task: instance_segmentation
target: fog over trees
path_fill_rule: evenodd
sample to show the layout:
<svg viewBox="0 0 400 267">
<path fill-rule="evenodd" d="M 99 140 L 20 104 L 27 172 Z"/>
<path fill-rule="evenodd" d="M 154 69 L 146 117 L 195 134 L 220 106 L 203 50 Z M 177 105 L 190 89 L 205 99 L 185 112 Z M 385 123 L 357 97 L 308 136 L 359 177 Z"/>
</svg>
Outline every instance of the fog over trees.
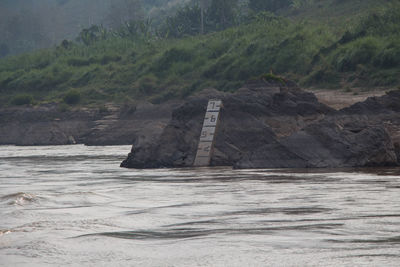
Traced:
<svg viewBox="0 0 400 267">
<path fill-rule="evenodd" d="M 294 14 L 301 9 L 306 10 L 310 7 L 328 10 L 335 10 L 335 6 L 342 5 L 347 1 L 339 0 L 0 0 L 0 58 L 7 56 L 58 45 L 64 40 L 77 41 L 86 45 L 91 44 L 95 41 L 117 36 L 121 38 L 153 37 L 157 39 L 170 38 L 179 38 L 223 30 L 229 27 L 241 25 L 262 18 L 269 18 L 272 13 L 284 16 L 290 13 Z M 359 0 L 348 1 L 350 9 L 362 4 Z M 364 6 L 374 0 L 364 0 Z"/>
<path fill-rule="evenodd" d="M 49 47 L 59 43 L 65 39 L 73 40 L 77 37 L 80 31 L 93 25 L 102 25 L 108 28 L 117 28 L 126 21 L 138 20 L 151 16 L 157 21 L 163 19 L 181 5 L 190 1 L 188 0 L 0 0 L 0 57 L 10 54 L 15 54 L 41 48 Z"/>
</svg>

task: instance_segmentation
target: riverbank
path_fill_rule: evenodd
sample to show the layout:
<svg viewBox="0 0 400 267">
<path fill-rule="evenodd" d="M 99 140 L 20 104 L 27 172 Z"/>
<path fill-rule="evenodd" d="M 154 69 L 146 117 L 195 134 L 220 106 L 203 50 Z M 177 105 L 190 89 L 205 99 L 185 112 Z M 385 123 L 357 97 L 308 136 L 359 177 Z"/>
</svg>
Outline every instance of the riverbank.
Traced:
<svg viewBox="0 0 400 267">
<path fill-rule="evenodd" d="M 320 102 L 333 108 L 339 110 L 350 106 L 356 103 L 365 101 L 368 97 L 379 97 L 385 95 L 385 92 L 392 90 L 387 88 L 382 90 L 382 88 L 369 90 L 363 90 L 363 88 L 353 88 L 352 90 L 340 89 L 335 90 L 329 89 L 306 89 L 306 91 L 313 93 L 317 97 Z"/>
<path fill-rule="evenodd" d="M 84 107 L 62 110 L 56 103 L 33 107 L 14 107 L 0 109 L 0 145 L 59 145 L 74 144 L 97 145 L 133 145 L 131 153 L 121 166 L 139 168 L 179 167 L 192 166 L 206 103 L 211 98 L 219 98 L 224 100 L 224 109 L 221 116 L 222 125 L 217 132 L 217 141 L 212 162 L 212 166 L 234 166 L 238 168 L 264 168 L 343 167 L 378 166 L 397 165 L 400 157 L 400 100 L 399 89 L 385 95 L 380 91 L 356 92 L 317 90 L 303 90 L 290 81 L 283 85 L 280 81 L 252 80 L 235 93 L 225 93 L 211 89 L 207 89 L 195 95 L 182 100 L 169 101 L 162 104 L 154 104 L 143 102 L 128 106 L 120 106 L 108 105 L 100 109 Z"/>
<path fill-rule="evenodd" d="M 221 112 L 210 166 L 233 166 L 237 168 L 326 168 L 380 166 L 394 166 L 399 164 L 400 146 L 400 90 L 390 92 L 380 97 L 372 97 L 343 109 L 337 110 L 322 103 L 311 93 L 303 90 L 294 83 L 262 79 L 250 81 L 235 93 L 225 93 L 209 89 L 188 98 L 178 109 L 174 110 L 171 120 L 157 140 L 145 140 L 135 141 L 131 152 L 121 166 L 131 168 L 171 168 L 192 166 L 196 153 L 206 105 L 209 99 L 222 99 L 224 107 Z"/>
<path fill-rule="evenodd" d="M 50 104 L 38 106 L 25 106 L 0 108 L 0 145 L 64 145 L 69 144 L 104 145 L 131 145 L 137 137 L 151 135 L 156 136 L 160 134 L 171 118 L 172 110 L 182 104 L 185 100 L 175 100 L 175 101 L 157 105 L 146 102 L 131 105 L 119 106 L 108 104 L 101 108 L 75 107 L 66 109 L 56 104 Z M 313 93 L 321 103 L 338 110 L 366 100 L 369 97 L 381 96 L 385 94 L 382 90 L 351 92 L 347 92 L 343 90 L 307 89 L 307 91 Z"/>
<path fill-rule="evenodd" d="M 100 109 L 96 108 L 78 107 L 63 110 L 56 104 L 51 104 L 39 106 L 19 107 L 4 108 L 0 110 L 0 145 L 21 145 L 25 146 L 40 145 L 61 145 L 74 144 L 97 145 L 131 145 L 135 139 L 143 135 L 149 136 L 159 134 L 169 121 L 175 102 L 169 102 L 161 105 L 155 105 L 148 103 L 141 103 L 129 106 L 118 106 L 110 105 Z"/>
</svg>

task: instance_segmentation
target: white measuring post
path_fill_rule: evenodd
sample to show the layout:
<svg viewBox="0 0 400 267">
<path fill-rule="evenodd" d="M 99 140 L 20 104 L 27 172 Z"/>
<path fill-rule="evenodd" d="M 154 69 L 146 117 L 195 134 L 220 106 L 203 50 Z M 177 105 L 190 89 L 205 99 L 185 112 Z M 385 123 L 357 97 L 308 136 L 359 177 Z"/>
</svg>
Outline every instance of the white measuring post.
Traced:
<svg viewBox="0 0 400 267">
<path fill-rule="evenodd" d="M 193 165 L 197 167 L 205 166 L 209 166 L 213 149 L 215 138 L 216 129 L 218 124 L 220 110 L 222 105 L 222 100 L 209 100 L 207 107 L 207 109 L 204 120 L 197 151 L 196 157 Z"/>
</svg>

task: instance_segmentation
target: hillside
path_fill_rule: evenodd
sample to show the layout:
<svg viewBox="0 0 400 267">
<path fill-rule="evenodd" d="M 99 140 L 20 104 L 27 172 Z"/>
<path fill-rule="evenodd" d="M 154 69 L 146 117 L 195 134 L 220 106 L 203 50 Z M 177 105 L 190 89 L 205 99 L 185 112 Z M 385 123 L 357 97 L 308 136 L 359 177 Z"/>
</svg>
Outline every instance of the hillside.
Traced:
<svg viewBox="0 0 400 267">
<path fill-rule="evenodd" d="M 184 97 L 204 88 L 213 87 L 222 91 L 233 91 L 239 88 L 245 81 L 268 73 L 267 78 L 282 76 L 300 83 L 304 87 L 343 89 L 350 91 L 354 88 L 393 88 L 400 85 L 400 4 L 382 0 L 378 7 L 371 1 L 310 1 L 307 5 L 276 10 L 277 15 L 267 12 L 259 12 L 238 26 L 205 34 L 175 38 L 151 34 L 145 30 L 137 31 L 132 35 L 119 36 L 108 34 L 106 30 L 94 28 L 85 33 L 95 37 L 82 43 L 64 42 L 55 48 L 35 52 L 0 60 L 0 105 L 32 103 L 59 102 L 88 105 L 109 102 L 121 103 L 145 99 L 157 103 L 173 98 Z M 330 17 L 328 11 L 332 3 L 338 11 Z"/>
<path fill-rule="evenodd" d="M 151 17 L 154 23 L 160 23 L 166 16 L 171 14 L 188 0 L 42 0 L 38 1 L 26 0 L 2 0 L 0 3 L 0 58 L 7 55 L 14 55 L 43 48 L 48 48 L 66 39 L 74 40 L 82 29 L 95 25 L 103 25 L 109 28 L 117 28 L 126 21 L 135 20 Z"/>
</svg>

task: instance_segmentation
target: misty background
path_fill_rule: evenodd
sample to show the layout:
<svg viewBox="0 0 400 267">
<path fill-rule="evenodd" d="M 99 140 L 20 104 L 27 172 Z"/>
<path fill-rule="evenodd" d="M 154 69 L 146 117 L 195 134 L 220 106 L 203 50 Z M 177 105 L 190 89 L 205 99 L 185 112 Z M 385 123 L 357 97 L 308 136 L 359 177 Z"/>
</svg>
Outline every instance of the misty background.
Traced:
<svg viewBox="0 0 400 267">
<path fill-rule="evenodd" d="M 333 8 L 343 4 L 343 0 L 199 0 L 0 0 L 0 58 L 10 55 L 18 54 L 38 49 L 51 47 L 59 44 L 66 40 L 79 41 L 87 45 L 91 44 L 96 39 L 106 39 L 100 37 L 116 35 L 123 38 L 127 36 L 134 37 L 139 33 L 146 36 L 151 35 L 161 38 L 176 38 L 222 30 L 232 26 L 236 26 L 260 19 L 256 14 L 265 11 L 275 13 L 280 10 L 287 15 L 287 11 L 296 13 L 301 8 L 329 6 Z M 264 14 L 266 18 L 271 14 Z M 366 3 L 372 0 L 365 0 Z"/>
<path fill-rule="evenodd" d="M 37 49 L 50 47 L 60 43 L 63 39 L 73 40 L 77 37 L 80 31 L 93 25 L 102 25 L 110 29 L 116 29 L 123 23 L 127 21 L 138 20 L 152 18 L 152 23 L 160 23 L 168 16 L 174 13 L 176 9 L 187 3 L 192 2 L 189 0 L 0 0 L 0 57 L 15 54 L 31 51 Z"/>
</svg>

